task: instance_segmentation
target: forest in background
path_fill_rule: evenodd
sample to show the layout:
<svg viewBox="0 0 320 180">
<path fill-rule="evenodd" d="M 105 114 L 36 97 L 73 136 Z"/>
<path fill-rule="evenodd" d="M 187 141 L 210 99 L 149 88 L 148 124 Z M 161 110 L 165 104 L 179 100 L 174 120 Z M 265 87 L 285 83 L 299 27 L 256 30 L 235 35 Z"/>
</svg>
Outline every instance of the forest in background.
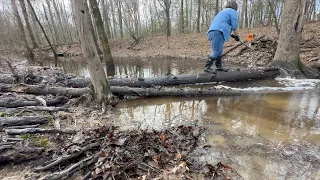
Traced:
<svg viewBox="0 0 320 180">
<path fill-rule="evenodd" d="M 89 2 L 96 2 L 101 13 L 102 21 L 104 28 L 109 39 L 132 39 L 136 41 L 143 37 L 159 35 L 165 35 L 170 36 L 176 34 L 199 32 L 205 33 L 215 14 L 225 7 L 226 0 L 143 0 L 90 0 Z M 48 45 L 44 35 L 37 24 L 36 15 L 53 45 L 67 44 L 79 42 L 75 24 L 74 7 L 70 5 L 70 0 L 29 0 L 35 11 L 34 15 L 27 0 L 16 0 L 17 7 L 24 27 L 25 37 L 30 47 L 35 48 Z M 243 1 L 238 1 L 239 7 L 239 18 L 240 28 L 249 28 L 273 26 L 277 28 L 279 34 L 282 21 L 281 17 L 284 5 L 284 0 L 245 0 Z M 23 43 L 19 37 L 20 32 L 17 27 L 15 17 L 12 8 L 12 2 L 7 0 L 0 0 L 0 36 L 1 40 L 0 45 L 14 47 Z M 318 20 L 320 19 L 319 6 L 319 0 L 307 0 L 305 18 L 307 22 Z M 94 34 L 98 34 L 96 22 L 93 25 L 95 32 Z M 93 13 L 91 18 L 95 20 Z M 90 8 L 91 13 L 95 11 Z"/>
</svg>

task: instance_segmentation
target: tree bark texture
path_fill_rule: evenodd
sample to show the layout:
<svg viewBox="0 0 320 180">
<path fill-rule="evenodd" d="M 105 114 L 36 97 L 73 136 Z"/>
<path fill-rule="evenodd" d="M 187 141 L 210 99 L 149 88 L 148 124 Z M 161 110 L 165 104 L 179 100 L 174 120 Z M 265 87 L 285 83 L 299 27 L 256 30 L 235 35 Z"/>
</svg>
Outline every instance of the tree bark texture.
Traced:
<svg viewBox="0 0 320 180">
<path fill-rule="evenodd" d="M 73 0 L 75 7 L 76 23 L 81 44 L 82 51 L 85 59 L 87 63 L 91 79 L 91 83 L 93 84 L 95 97 L 98 102 L 107 102 L 111 98 L 112 94 L 102 65 L 100 61 L 99 55 L 95 47 L 94 42 L 92 36 L 92 30 L 90 24 L 89 15 L 89 11 L 86 0 L 76 0 L 78 1 Z"/>
<path fill-rule="evenodd" d="M 300 50 L 300 45 L 301 35 L 304 23 L 304 17 L 307 1 L 308 0 L 295 1 L 297 0 L 286 0 L 284 6 L 284 12 L 282 18 L 281 32 L 279 37 L 277 49 L 273 60 L 275 65 L 282 66 L 285 70 L 287 75 L 294 76 L 301 76 L 300 65 L 300 56 L 299 58 Z"/>
</svg>

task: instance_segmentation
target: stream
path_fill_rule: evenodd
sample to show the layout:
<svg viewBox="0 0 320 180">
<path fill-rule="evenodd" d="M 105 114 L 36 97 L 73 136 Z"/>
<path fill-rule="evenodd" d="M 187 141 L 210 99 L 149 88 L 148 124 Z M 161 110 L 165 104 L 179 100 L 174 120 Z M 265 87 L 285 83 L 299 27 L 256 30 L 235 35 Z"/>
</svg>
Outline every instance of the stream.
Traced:
<svg viewBox="0 0 320 180">
<path fill-rule="evenodd" d="M 204 147 L 215 147 L 217 151 L 207 151 L 202 154 L 200 161 L 216 163 L 221 160 L 233 167 L 243 179 L 320 179 L 320 102 L 319 91 L 311 91 L 320 87 L 320 80 L 305 79 L 301 80 L 286 78 L 278 78 L 274 80 L 255 81 L 234 83 L 223 83 L 198 86 L 218 86 L 232 88 L 260 89 L 262 88 L 271 89 L 280 87 L 286 89 L 309 89 L 309 91 L 276 94 L 223 97 L 177 97 L 143 98 L 124 101 L 117 106 L 119 112 L 117 122 L 123 129 L 138 127 L 142 129 L 155 129 L 160 130 L 172 126 L 187 124 L 203 125 L 209 130 L 204 138 L 206 142 Z M 196 73 L 202 72 L 205 62 L 198 60 L 145 59 L 117 59 L 115 61 L 115 77 L 153 77 L 168 74 Z M 63 68 L 64 72 L 89 77 L 89 73 L 84 62 L 78 58 L 59 59 L 58 66 Z M 45 61 L 43 65 L 54 67 L 53 61 Z"/>
</svg>

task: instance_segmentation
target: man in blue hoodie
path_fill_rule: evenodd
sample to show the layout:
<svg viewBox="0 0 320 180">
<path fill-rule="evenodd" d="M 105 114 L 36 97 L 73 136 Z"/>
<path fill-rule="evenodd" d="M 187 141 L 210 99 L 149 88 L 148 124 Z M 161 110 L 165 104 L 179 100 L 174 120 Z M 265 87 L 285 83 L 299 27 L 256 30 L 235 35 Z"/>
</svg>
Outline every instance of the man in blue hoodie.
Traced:
<svg viewBox="0 0 320 180">
<path fill-rule="evenodd" d="M 238 7 L 236 1 L 232 0 L 227 3 L 226 8 L 218 13 L 213 20 L 211 24 L 207 33 L 208 38 L 210 41 L 212 50 L 212 54 L 210 56 L 205 68 L 205 72 L 209 73 L 213 73 L 215 72 L 211 67 L 213 63 L 214 62 L 215 62 L 217 70 L 218 71 L 222 71 L 226 72 L 229 70 L 222 67 L 222 54 L 224 42 L 226 42 L 229 40 L 230 36 L 234 38 L 236 41 L 240 41 L 240 39 L 238 35 L 238 15 L 237 11 Z M 233 31 L 233 33 L 231 36 L 231 31 Z"/>
</svg>

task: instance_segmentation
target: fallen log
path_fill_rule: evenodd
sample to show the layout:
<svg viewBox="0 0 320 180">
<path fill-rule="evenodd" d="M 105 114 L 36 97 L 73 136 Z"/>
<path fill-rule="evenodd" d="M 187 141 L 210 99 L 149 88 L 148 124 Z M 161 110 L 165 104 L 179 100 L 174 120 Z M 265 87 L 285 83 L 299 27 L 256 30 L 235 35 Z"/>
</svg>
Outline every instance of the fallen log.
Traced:
<svg viewBox="0 0 320 180">
<path fill-rule="evenodd" d="M 187 97 L 208 96 L 239 96 L 246 95 L 263 94 L 278 93 L 297 92 L 316 91 L 320 91 L 315 89 L 294 89 L 278 88 L 264 89 L 262 88 L 257 90 L 243 89 L 221 88 L 214 88 L 216 87 L 208 88 L 196 88 L 198 89 L 192 88 L 138 88 L 118 87 L 112 87 L 113 94 L 120 96 L 131 96 L 152 97 L 175 96 Z"/>
<path fill-rule="evenodd" d="M 24 116 L 20 117 L 0 117 L 0 126 L 15 126 L 26 125 L 30 125 L 43 124 L 48 123 L 51 117 L 49 116 Z"/>
<path fill-rule="evenodd" d="M 111 89 L 114 95 L 121 96 L 131 96 L 152 97 L 175 96 L 189 97 L 196 96 L 235 96 L 256 94 L 279 93 L 293 92 L 297 92 L 311 91 L 315 89 L 301 88 L 303 89 L 277 88 L 266 89 L 262 88 L 259 90 L 223 88 L 216 87 L 206 88 L 168 88 L 164 87 L 156 88 L 138 88 L 122 87 L 112 86 Z M 25 91 L 25 92 L 33 94 L 51 94 L 55 95 L 60 92 L 73 92 L 77 91 L 77 93 L 73 93 L 69 95 L 76 96 L 80 96 L 91 92 L 89 88 L 76 88 L 54 87 L 48 87 L 44 90 L 41 86 L 35 85 L 25 85 L 20 88 L 16 88 L 19 85 L 3 85 L 7 87 L 5 87 L 5 92 L 17 92 L 17 89 L 24 91 L 23 87 L 27 89 L 32 86 L 33 91 Z M 51 88 L 55 90 L 51 92 Z"/>
<path fill-rule="evenodd" d="M 37 125 L 32 125 L 18 126 L 9 126 L 5 128 L 7 129 L 19 129 L 32 128 L 36 128 L 40 126 L 39 124 L 35 124 Z"/>
<path fill-rule="evenodd" d="M 15 163 L 19 163 L 25 161 L 30 160 L 39 156 L 44 150 L 44 148 L 38 148 L 20 147 L 15 147 L 11 145 L 7 145 L 5 146 L 0 146 L 0 165 L 4 165 L 5 164 L 14 162 Z"/>
<path fill-rule="evenodd" d="M 1 84 L 0 87 L 0 91 L 5 92 L 9 92 L 24 93 L 28 94 L 45 95 L 49 94 L 56 95 L 61 95 L 74 97 L 78 97 L 85 94 L 90 92 L 90 89 L 88 88 L 73 88 L 57 87 L 38 85 L 24 85 L 26 84 L 20 85 L 15 85 Z M 47 106 L 51 104 L 47 102 Z"/>
<path fill-rule="evenodd" d="M 38 100 L 37 99 L 33 101 L 21 100 L 15 100 L 10 98 L 8 99 L 1 99 L 0 102 L 0 107 L 13 108 L 21 107 L 34 106 L 43 105 L 41 104 L 43 103 Z M 54 99 L 50 100 L 45 100 L 45 104 L 48 106 L 53 106 L 62 105 L 68 102 L 68 98 L 67 98 L 63 96 L 59 96 Z"/>
<path fill-rule="evenodd" d="M 15 77 L 14 79 L 13 75 L 9 74 L 1 74 L 0 77 L 0 83 L 7 84 L 14 84 L 15 82 Z"/>
<path fill-rule="evenodd" d="M 19 107 L 16 109 L 23 110 L 39 111 L 55 112 L 62 111 L 69 111 L 69 109 L 68 108 L 58 107 L 51 107 L 35 106 L 28 106 L 26 107 Z"/>
<path fill-rule="evenodd" d="M 269 79 L 274 78 L 280 75 L 280 72 L 278 68 L 262 68 L 264 69 L 259 69 L 235 70 L 227 72 L 219 72 L 216 74 L 207 74 L 209 73 L 201 74 L 188 74 L 174 75 L 162 76 L 146 78 L 120 78 L 108 79 L 110 86 L 117 86 L 140 87 L 165 86 L 170 86 L 188 84 L 210 83 L 221 82 L 238 82 L 243 81 L 254 80 Z M 68 81 L 67 85 L 71 87 L 85 87 L 92 83 L 89 78 L 73 78 Z"/>
<path fill-rule="evenodd" d="M 112 86 L 117 86 L 140 87 L 165 86 L 181 85 L 186 84 L 212 83 L 219 82 L 238 82 L 242 81 L 255 80 L 268 79 L 277 77 L 280 73 L 279 69 L 275 68 L 261 68 L 259 69 L 233 70 L 228 72 L 219 72 L 216 74 L 209 74 L 205 73 L 199 74 L 191 74 L 171 75 L 155 77 L 145 78 L 112 78 L 108 80 L 111 87 Z M 38 89 L 33 89 L 31 85 L 27 88 L 22 89 L 27 93 L 31 93 L 36 92 L 39 94 L 46 94 L 41 92 L 51 91 L 50 95 L 51 94 L 64 95 L 70 95 L 76 97 L 84 93 L 80 90 L 72 89 L 67 89 L 63 92 L 52 88 L 48 88 L 48 86 L 42 86 L 43 91 L 39 91 Z M 75 78 L 69 79 L 66 83 L 68 87 L 82 88 L 89 86 L 91 82 L 90 78 L 83 78 L 77 77 Z M 8 78 L 8 81 L 0 81 L 4 84 L 13 84 Z M 0 75 L 1 78 L 8 77 L 8 75 Z M 16 91 L 23 92 L 22 90 L 18 90 Z M 5 91 L 4 86 L 2 91 Z"/>
<path fill-rule="evenodd" d="M 73 134 L 76 132 L 73 130 L 66 130 L 50 129 L 33 128 L 26 128 L 24 129 L 5 129 L 5 132 L 9 135 L 15 135 L 28 134 L 45 133 L 52 133 L 69 134 Z"/>
</svg>

